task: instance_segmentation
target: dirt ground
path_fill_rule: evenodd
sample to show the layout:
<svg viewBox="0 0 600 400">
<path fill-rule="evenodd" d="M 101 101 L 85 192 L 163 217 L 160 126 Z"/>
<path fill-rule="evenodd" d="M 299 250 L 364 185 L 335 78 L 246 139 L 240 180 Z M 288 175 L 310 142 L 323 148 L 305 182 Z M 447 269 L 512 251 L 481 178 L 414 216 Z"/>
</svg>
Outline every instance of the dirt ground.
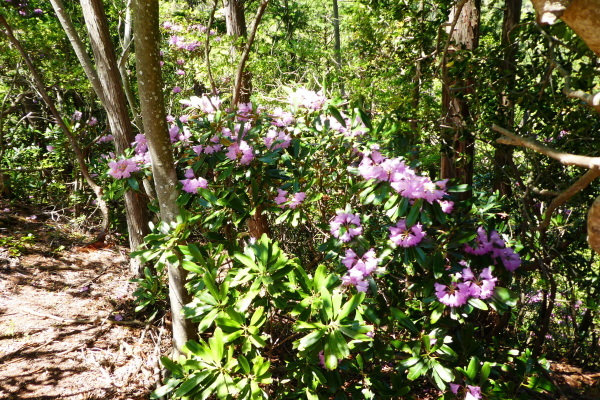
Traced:
<svg viewBox="0 0 600 400">
<path fill-rule="evenodd" d="M 132 293 L 135 289 L 127 268 L 127 249 L 115 245 L 101 248 L 86 245 L 92 238 L 77 234 L 56 215 L 26 208 L 0 204 L 0 399 L 147 399 L 160 378 L 159 359 L 163 352 L 167 352 L 170 341 L 168 330 L 160 326 L 148 326 L 135 318 Z"/>
<path fill-rule="evenodd" d="M 0 199 L 0 399 L 70 399 L 74 400 L 111 399 L 147 399 L 161 379 L 160 356 L 168 354 L 171 337 L 162 320 L 150 326 L 136 318 L 132 294 L 136 287 L 129 280 L 127 249 L 116 245 L 88 245 L 93 239 L 80 233 L 58 213 L 4 203 Z M 565 363 L 554 362 L 552 366 L 553 377 L 563 391 L 555 396 L 561 399 L 600 400 L 600 373 L 590 373 Z"/>
</svg>

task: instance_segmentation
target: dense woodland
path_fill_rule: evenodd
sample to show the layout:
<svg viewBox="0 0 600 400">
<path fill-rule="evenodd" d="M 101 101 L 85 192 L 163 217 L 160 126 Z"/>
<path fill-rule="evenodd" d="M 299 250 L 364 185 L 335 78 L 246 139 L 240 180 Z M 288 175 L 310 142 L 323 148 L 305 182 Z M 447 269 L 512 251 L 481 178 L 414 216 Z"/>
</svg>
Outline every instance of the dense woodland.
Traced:
<svg viewBox="0 0 600 400">
<path fill-rule="evenodd" d="M 172 351 L 161 359 L 167 375 L 152 398 L 343 399 L 375 398 L 512 399 L 559 398 L 548 360 L 562 360 L 592 370 L 600 368 L 600 92 L 600 1 L 362 0 L 304 0 L 70 1 L 4 0 L 0 8 L 0 198 L 13 204 L 27 204 L 65 216 L 75 228 L 95 235 L 95 242 L 129 245 L 138 319 L 149 321 L 171 316 Z M 23 248 L 25 238 L 7 233 L 0 242 L 5 249 Z"/>
</svg>

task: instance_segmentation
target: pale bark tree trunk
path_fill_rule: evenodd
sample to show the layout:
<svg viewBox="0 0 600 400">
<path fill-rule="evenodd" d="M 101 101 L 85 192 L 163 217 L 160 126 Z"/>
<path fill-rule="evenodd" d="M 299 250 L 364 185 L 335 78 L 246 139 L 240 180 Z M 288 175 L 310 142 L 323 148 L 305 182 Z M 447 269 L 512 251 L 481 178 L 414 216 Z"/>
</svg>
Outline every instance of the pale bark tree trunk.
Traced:
<svg viewBox="0 0 600 400">
<path fill-rule="evenodd" d="M 339 13 L 338 0 L 332 0 L 333 4 L 333 16 L 334 38 L 334 54 L 336 66 L 336 70 L 338 75 L 338 79 L 340 82 L 340 92 L 342 97 L 346 96 L 345 95 L 345 90 L 341 75 L 342 60 L 341 55 L 341 47 L 340 26 Z"/>
<path fill-rule="evenodd" d="M 81 0 L 82 9 L 92 48 L 105 101 L 103 105 L 107 113 L 108 121 L 113 135 L 117 155 L 122 155 L 135 139 L 127 107 L 127 101 L 120 75 L 114 46 L 111 39 L 107 20 L 101 0 Z M 134 251 L 143 243 L 143 238 L 150 233 L 148 224 L 150 220 L 147 197 L 140 193 L 130 190 L 126 190 L 124 195 L 130 247 Z M 131 259 L 131 271 L 138 276 L 142 274 L 140 262 L 135 259 Z"/>
<path fill-rule="evenodd" d="M 475 144 L 474 135 L 469 126 L 472 119 L 467 98 L 475 93 L 475 80 L 468 76 L 468 71 L 461 71 L 457 74 L 451 76 L 448 65 L 458 49 L 471 50 L 477 48 L 479 40 L 480 10 L 480 0 L 468 0 L 460 3 L 453 9 L 450 20 L 455 22 L 453 31 L 449 32 L 452 49 L 448 48 L 442 63 L 443 73 L 442 105 L 443 113 L 442 144 L 441 179 L 451 179 L 456 183 L 472 185 L 473 179 L 474 150 Z M 461 194 L 462 199 L 468 198 L 473 194 L 469 191 Z"/>
<path fill-rule="evenodd" d="M 96 195 L 96 200 L 102 214 L 102 220 L 101 229 L 96 239 L 99 241 L 103 241 L 107 233 L 110 220 L 109 215 L 109 210 L 106 202 L 103 197 L 103 192 L 101 187 L 97 185 L 89 173 L 83 152 L 80 147 L 70 129 L 64 122 L 53 101 L 49 96 L 46 90 L 42 79 L 28 55 L 14 35 L 10 26 L 2 14 L 0 14 L 0 23 L 4 28 L 4 33 L 19 52 L 23 58 L 33 78 L 35 87 L 50 110 L 57 124 L 61 129 L 69 141 L 71 147 L 74 152 L 83 177 L 88 185 Z"/>
<path fill-rule="evenodd" d="M 177 203 L 178 193 L 177 186 L 178 182 L 176 174 L 171 142 L 169 137 L 164 102 L 159 50 L 160 36 L 158 21 L 159 4 L 157 0 L 133 0 L 134 35 L 137 77 L 142 119 L 152 162 L 153 177 L 160 209 L 161 218 L 163 222 L 170 224 L 175 222 L 180 213 Z M 188 340 L 196 338 L 195 328 L 191 321 L 184 318 L 183 313 L 183 306 L 191 301 L 192 297 L 185 289 L 186 271 L 178 265 L 168 264 L 169 294 L 172 317 L 173 343 L 173 356 L 176 357 L 182 353 L 183 346 Z"/>
<path fill-rule="evenodd" d="M 505 87 L 509 89 L 514 87 L 516 78 L 516 54 L 518 49 L 517 42 L 511 40 L 511 34 L 514 28 L 519 24 L 522 4 L 522 0 L 505 0 L 505 6 L 501 42 L 504 53 L 504 57 L 502 65 L 502 72 L 505 83 Z M 512 196 L 512 186 L 509 178 L 513 162 L 513 148 L 507 145 L 497 144 L 494 154 L 494 168 L 493 189 L 499 191 L 501 195 Z M 500 94 L 500 115 L 501 125 L 512 127 L 514 126 L 514 102 L 506 92 Z"/>
</svg>

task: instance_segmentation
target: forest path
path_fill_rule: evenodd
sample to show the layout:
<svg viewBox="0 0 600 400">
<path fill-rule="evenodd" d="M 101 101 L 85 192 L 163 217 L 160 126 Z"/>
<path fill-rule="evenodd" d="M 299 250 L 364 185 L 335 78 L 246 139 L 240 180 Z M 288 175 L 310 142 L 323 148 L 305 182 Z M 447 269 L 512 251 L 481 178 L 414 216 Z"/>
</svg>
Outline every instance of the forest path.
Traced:
<svg viewBox="0 0 600 400">
<path fill-rule="evenodd" d="M 149 326 L 135 319 L 132 291 L 136 288 L 129 280 L 126 249 L 116 246 L 100 248 L 82 244 L 91 238 L 73 235 L 73 229 L 61 224 L 57 214 L 48 214 L 31 208 L 0 204 L 0 399 L 147 399 L 152 388 L 160 378 L 159 358 L 168 345 L 167 330 Z"/>
</svg>

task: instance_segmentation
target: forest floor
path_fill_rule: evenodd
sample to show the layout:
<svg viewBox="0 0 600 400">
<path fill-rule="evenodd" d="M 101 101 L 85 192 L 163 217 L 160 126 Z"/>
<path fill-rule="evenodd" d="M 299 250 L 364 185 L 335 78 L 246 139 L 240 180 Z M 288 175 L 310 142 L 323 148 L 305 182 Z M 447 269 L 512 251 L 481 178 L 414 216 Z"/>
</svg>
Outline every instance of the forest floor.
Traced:
<svg viewBox="0 0 600 400">
<path fill-rule="evenodd" d="M 147 399 L 161 378 L 160 356 L 168 354 L 170 339 L 167 327 L 161 324 L 147 325 L 134 313 L 133 292 L 135 288 L 128 269 L 128 249 L 117 245 L 90 245 L 92 238 L 82 234 L 59 213 L 6 203 L 0 199 L 0 399 L 68 399 L 77 400 L 108 399 Z M 552 364 L 552 376 L 560 386 L 567 399 L 600 399 L 600 372 L 588 372 L 567 363 L 556 362 Z"/>
</svg>

